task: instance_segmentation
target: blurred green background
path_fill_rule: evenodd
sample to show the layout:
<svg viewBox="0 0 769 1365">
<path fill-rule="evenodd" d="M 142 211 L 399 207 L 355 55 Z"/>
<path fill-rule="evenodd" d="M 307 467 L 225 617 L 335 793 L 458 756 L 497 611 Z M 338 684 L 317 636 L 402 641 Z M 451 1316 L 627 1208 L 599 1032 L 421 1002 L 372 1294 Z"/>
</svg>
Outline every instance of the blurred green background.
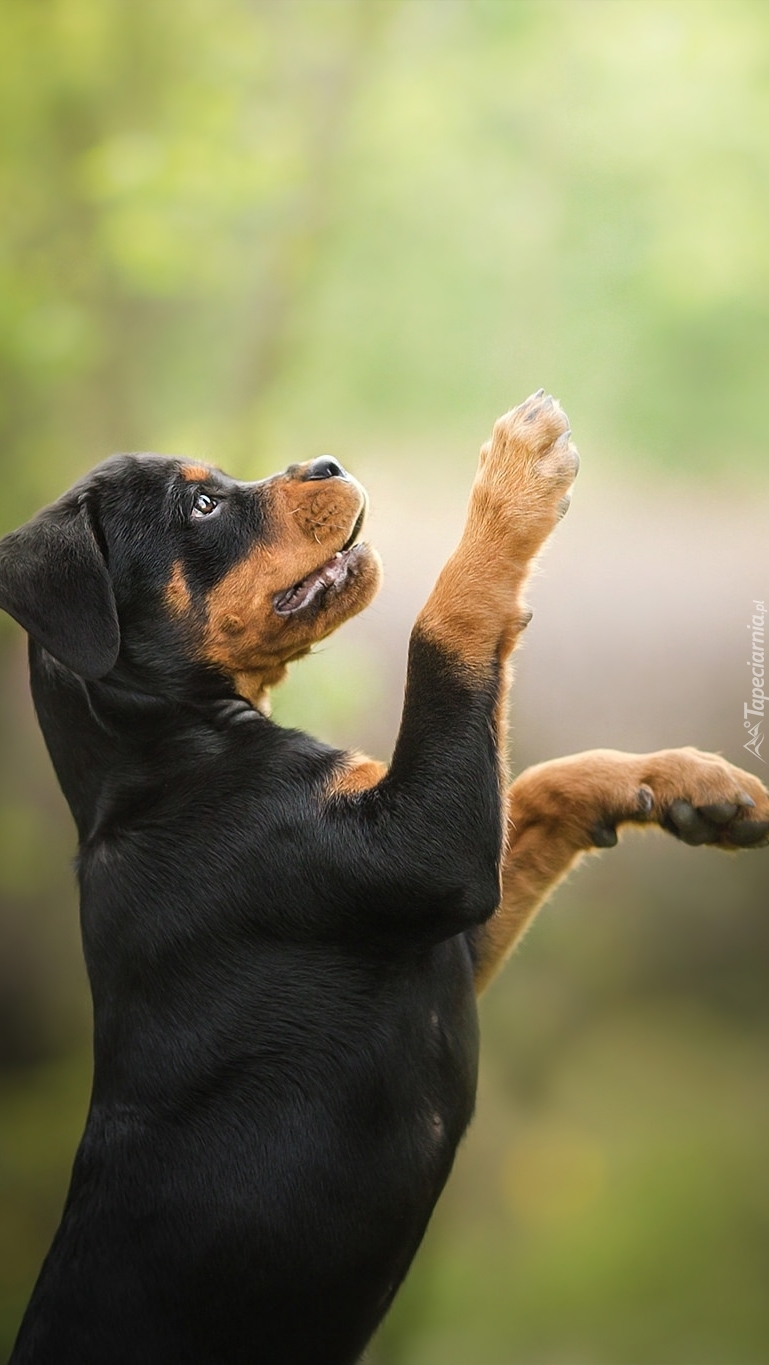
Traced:
<svg viewBox="0 0 769 1365">
<path fill-rule="evenodd" d="M 754 599 L 769 599 L 766 405 L 769 331 L 769 5 L 754 0 L 151 0 L 4 0 L 0 13 L 0 396 L 3 472 L 0 531 L 12 528 L 113 449 L 152 449 L 205 458 L 247 478 L 329 451 L 363 477 L 372 495 L 371 538 L 382 547 L 389 576 L 377 604 L 298 669 L 275 706 L 279 717 L 386 757 L 398 722 L 408 628 L 459 528 L 477 449 L 496 415 L 542 384 L 561 396 L 584 457 L 573 507 L 530 593 L 536 613 L 518 667 L 512 725 L 514 767 L 595 744 L 641 749 L 696 742 L 763 776 L 764 765 L 743 750 L 747 624 Z M 726 857 L 647 833 L 594 861 L 563 888 L 483 1004 L 484 1054 L 477 1118 L 408 1284 L 370 1353 L 371 1365 L 757 1365 L 769 1361 L 769 852 Z M 30 713 L 22 633 L 0 622 L 0 1352 L 9 1345 L 57 1219 L 89 1092 L 89 1016 L 70 863 L 74 834 Z"/>
</svg>

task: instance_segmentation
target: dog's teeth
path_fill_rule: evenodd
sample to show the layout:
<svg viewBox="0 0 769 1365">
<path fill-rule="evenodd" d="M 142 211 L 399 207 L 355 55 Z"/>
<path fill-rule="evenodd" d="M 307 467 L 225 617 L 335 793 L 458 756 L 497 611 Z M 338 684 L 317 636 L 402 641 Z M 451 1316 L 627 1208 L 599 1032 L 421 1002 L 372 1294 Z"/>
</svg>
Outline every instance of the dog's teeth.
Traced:
<svg viewBox="0 0 769 1365">
<path fill-rule="evenodd" d="M 315 601 L 324 589 L 338 588 L 347 581 L 348 572 L 347 567 L 348 551 L 339 550 L 329 560 L 275 600 L 275 606 L 280 614 L 289 614 L 295 610 L 300 610 Z"/>
</svg>

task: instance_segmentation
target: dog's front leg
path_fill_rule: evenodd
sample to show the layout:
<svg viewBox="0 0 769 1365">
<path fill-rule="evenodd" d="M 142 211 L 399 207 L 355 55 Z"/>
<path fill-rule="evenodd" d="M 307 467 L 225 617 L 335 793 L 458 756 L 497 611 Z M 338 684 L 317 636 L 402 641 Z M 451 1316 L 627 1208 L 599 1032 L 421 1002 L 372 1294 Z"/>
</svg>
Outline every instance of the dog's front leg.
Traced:
<svg viewBox="0 0 769 1365">
<path fill-rule="evenodd" d="M 383 853 L 392 878 L 399 869 L 409 880 L 411 905 L 428 899 L 444 934 L 455 933 L 491 915 L 500 895 L 499 872 L 504 836 L 504 732 L 509 656 L 529 617 L 522 594 L 536 554 L 566 508 L 578 464 L 565 415 L 555 400 L 538 393 L 496 422 L 491 440 L 482 450 L 463 535 L 418 618 L 412 633 L 403 717 L 391 766 L 386 773 L 367 760 L 350 762 L 335 774 L 330 790 L 338 818 L 362 820 L 381 880 Z M 364 855 L 357 865 L 363 881 L 370 858 Z"/>
<path fill-rule="evenodd" d="M 509 683 L 508 658 L 532 616 L 523 599 L 524 588 L 539 550 L 569 505 L 569 490 L 578 470 L 579 458 L 570 440 L 569 422 L 556 400 L 539 392 L 495 422 L 492 440 L 482 448 L 462 540 L 438 578 L 435 588 L 418 618 L 412 638 L 412 650 L 425 640 L 440 651 L 453 668 L 480 683 L 493 678 L 497 699 L 493 720 L 501 771 L 504 760 L 504 730 Z"/>
<path fill-rule="evenodd" d="M 616 845 L 618 825 L 659 826 L 689 844 L 708 844 L 728 851 L 761 846 L 769 841 L 769 797 L 760 780 L 716 755 L 685 748 L 641 755 L 609 750 L 595 750 L 537 765 L 523 772 L 508 791 L 508 839 L 502 879 L 504 894 L 497 914 L 473 934 L 476 988 L 479 993 L 502 966 L 518 940 L 558 883 L 585 853 Z"/>
</svg>

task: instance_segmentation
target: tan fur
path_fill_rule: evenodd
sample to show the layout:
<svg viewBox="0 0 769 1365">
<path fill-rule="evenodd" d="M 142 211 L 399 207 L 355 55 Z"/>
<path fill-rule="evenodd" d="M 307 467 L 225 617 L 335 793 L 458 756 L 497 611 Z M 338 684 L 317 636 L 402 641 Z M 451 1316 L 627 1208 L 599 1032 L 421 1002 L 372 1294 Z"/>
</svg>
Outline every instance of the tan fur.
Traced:
<svg viewBox="0 0 769 1365">
<path fill-rule="evenodd" d="M 477 475 L 471 493 L 466 524 L 459 545 L 440 574 L 432 593 L 417 620 L 415 629 L 445 649 L 479 678 L 488 677 L 494 665 L 500 668 L 496 722 L 498 748 L 501 756 L 506 752 L 507 697 L 511 675 L 507 660 L 531 617 L 522 596 L 536 556 L 565 510 L 566 496 L 578 469 L 578 454 L 569 440 L 569 421 L 556 401 L 539 393 L 496 421 L 491 441 L 481 449 Z"/>
<path fill-rule="evenodd" d="M 640 756 L 612 750 L 594 750 L 528 768 L 511 786 L 508 793 L 508 847 L 502 875 L 503 896 L 499 911 L 481 929 L 476 937 L 477 957 L 476 988 L 479 994 L 502 966 L 542 904 L 584 853 L 594 851 L 593 836 L 596 826 L 628 824 L 654 825 L 674 800 L 685 799 L 696 807 L 735 799 L 745 793 L 756 803 L 749 816 L 754 820 L 769 820 L 769 797 L 760 780 L 715 755 L 684 747 Z"/>
<path fill-rule="evenodd" d="M 166 602 L 172 614 L 177 618 L 187 614 L 191 606 L 191 594 L 185 578 L 181 563 L 177 562 L 173 565 L 171 576 L 165 590 Z"/>
<path fill-rule="evenodd" d="M 346 766 L 335 774 L 326 792 L 327 797 L 332 798 L 336 796 L 351 795 L 369 789 L 377 784 L 387 773 L 387 765 L 357 752 L 346 755 Z"/>
<path fill-rule="evenodd" d="M 231 570 L 206 596 L 204 623 L 197 650 L 205 660 L 232 678 L 239 693 L 261 710 L 267 710 L 266 691 L 284 678 L 288 664 L 304 655 L 346 619 L 367 605 L 378 589 L 382 573 L 379 558 L 370 547 L 364 547 L 358 573 L 339 595 L 328 599 L 319 612 L 288 619 L 275 613 L 274 598 L 327 562 L 347 542 L 365 506 L 365 493 L 354 479 L 302 480 L 303 466 L 297 466 L 267 482 L 269 536 Z M 181 605 L 179 583 L 176 574 L 166 590 Z"/>
<path fill-rule="evenodd" d="M 207 481 L 211 474 L 211 470 L 204 465 L 182 463 L 181 468 L 182 477 L 188 482 L 193 483 L 203 483 Z"/>
<path fill-rule="evenodd" d="M 521 596 L 535 557 L 562 514 L 562 501 L 577 472 L 577 453 L 569 441 L 568 419 L 554 400 L 535 396 L 497 421 L 491 442 L 483 447 L 469 505 L 466 524 L 460 543 L 440 574 L 433 591 L 416 623 L 419 630 L 472 668 L 485 672 L 493 661 L 507 657 L 530 616 Z"/>
</svg>

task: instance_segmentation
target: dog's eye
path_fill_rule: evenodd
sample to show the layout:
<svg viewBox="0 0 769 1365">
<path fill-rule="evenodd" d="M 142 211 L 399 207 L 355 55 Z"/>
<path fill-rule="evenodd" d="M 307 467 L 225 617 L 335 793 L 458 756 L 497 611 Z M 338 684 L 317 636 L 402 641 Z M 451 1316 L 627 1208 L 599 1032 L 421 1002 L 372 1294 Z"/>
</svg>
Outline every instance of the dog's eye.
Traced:
<svg viewBox="0 0 769 1365">
<path fill-rule="evenodd" d="M 193 517 L 200 518 L 206 517 L 216 510 L 218 503 L 216 499 L 200 489 L 196 495 L 194 500 L 192 513 Z"/>
</svg>

